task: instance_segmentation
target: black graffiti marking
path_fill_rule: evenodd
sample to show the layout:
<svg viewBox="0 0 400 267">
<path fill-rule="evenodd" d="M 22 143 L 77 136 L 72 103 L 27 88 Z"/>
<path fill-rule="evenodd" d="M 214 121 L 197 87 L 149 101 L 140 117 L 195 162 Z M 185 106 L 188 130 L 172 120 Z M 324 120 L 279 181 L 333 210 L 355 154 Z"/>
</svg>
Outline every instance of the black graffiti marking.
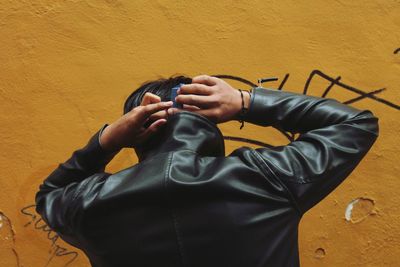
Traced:
<svg viewBox="0 0 400 267">
<path fill-rule="evenodd" d="M 27 212 L 27 209 L 34 207 L 36 207 L 36 205 L 30 205 L 25 207 L 20 210 L 22 214 L 26 215 L 31 217 L 32 220 L 28 222 L 23 226 L 26 227 L 32 223 L 34 221 L 35 221 L 37 216 L 34 214 L 30 214 L 32 213 Z"/>
<path fill-rule="evenodd" d="M 356 97 L 343 102 L 345 104 L 351 104 L 359 101 L 366 98 L 373 100 L 386 105 L 395 109 L 400 110 L 400 106 L 385 99 L 375 96 L 387 89 L 383 88 L 379 89 L 369 92 L 366 92 L 360 89 L 351 86 L 340 81 L 342 76 L 338 76 L 335 78 L 331 77 L 319 70 L 313 70 L 310 74 L 305 83 L 303 91 L 305 95 L 308 93 L 308 89 L 313 79 L 316 75 L 330 82 L 328 86 L 324 91 L 321 96 L 323 98 L 327 97 L 329 93 L 335 85 L 341 88 L 355 93 L 360 95 Z M 237 141 L 246 143 L 253 144 L 265 147 L 273 147 L 272 145 L 259 141 L 251 139 L 239 137 L 231 136 L 224 136 L 224 139 L 227 140 Z M 230 79 L 238 81 L 252 87 L 257 87 L 257 85 L 241 77 L 234 76 L 230 75 L 223 74 L 219 75 L 213 75 L 213 76 L 224 79 Z M 295 134 L 293 133 L 286 132 L 280 129 L 278 129 L 288 140 L 293 141 L 295 140 Z M 287 73 L 282 80 L 279 86 L 278 85 L 278 90 L 282 90 L 288 79 L 291 74 Z M 400 52 L 400 48 L 397 48 L 394 53 Z"/>
<path fill-rule="evenodd" d="M 268 78 L 262 78 L 258 79 L 258 84 L 262 85 L 264 83 L 269 82 L 278 81 L 279 79 L 275 77 L 272 77 Z"/>
<path fill-rule="evenodd" d="M 330 85 L 326 88 L 321 97 L 325 98 L 328 94 L 331 89 L 332 89 L 334 85 L 340 81 L 341 77 L 339 75 L 334 81 L 330 83 Z"/>
<path fill-rule="evenodd" d="M 55 245 L 54 250 L 54 251 L 51 255 L 51 256 L 46 263 L 45 266 L 46 267 L 48 266 L 54 257 L 60 257 L 69 255 L 73 255 L 73 256 L 69 261 L 64 264 L 64 267 L 65 267 L 69 265 L 78 257 L 78 253 L 74 251 L 68 251 L 66 248 Z"/>
<path fill-rule="evenodd" d="M 267 78 L 259 79 L 258 82 L 260 84 L 261 88 L 263 83 L 278 81 L 279 79 L 274 77 L 272 78 Z M 278 90 L 282 90 L 283 87 L 287 80 L 289 76 L 289 74 L 286 74 L 284 78 L 278 87 Z"/>
<path fill-rule="evenodd" d="M 223 75 L 212 75 L 212 76 L 223 79 L 229 79 L 238 81 L 243 83 L 251 87 L 257 87 L 257 85 L 246 79 L 239 77 L 230 75 L 226 75 L 222 74 Z"/>
<path fill-rule="evenodd" d="M 289 74 L 287 73 L 282 81 L 278 87 L 278 90 L 282 90 L 284 85 L 285 85 L 285 84 L 289 77 Z"/>
<path fill-rule="evenodd" d="M 355 93 L 360 95 L 361 97 L 357 101 L 359 101 L 365 98 L 368 98 L 373 100 L 384 104 L 395 109 L 400 110 L 400 106 L 396 104 L 382 98 L 381 98 L 370 92 L 366 92 L 362 90 L 343 83 L 338 80 L 339 77 L 335 79 L 331 77 L 319 70 L 313 70 L 309 76 L 305 84 L 303 92 L 306 95 L 310 84 L 314 76 L 317 75 L 329 81 L 335 85 L 339 86 L 339 87 Z M 386 89 L 384 88 L 380 88 L 382 89 L 378 89 L 380 92 Z M 356 101 L 352 102 L 352 103 L 356 102 Z"/>
<path fill-rule="evenodd" d="M 44 266 L 48 266 L 54 257 L 60 257 L 65 256 L 72 255 L 72 257 L 69 261 L 65 263 L 64 267 L 68 266 L 78 258 L 78 253 L 74 251 L 69 251 L 68 249 L 61 246 L 57 244 L 58 238 L 59 240 L 59 235 L 50 228 L 43 220 L 43 219 L 36 215 L 34 211 L 32 212 L 28 210 L 36 207 L 36 205 L 29 205 L 23 208 L 19 211 L 23 214 L 30 217 L 31 220 L 24 225 L 24 228 L 32 224 L 34 229 L 41 231 L 47 234 L 47 239 L 51 241 L 51 246 L 52 250 L 50 252 L 50 257 Z"/>
<path fill-rule="evenodd" d="M 352 99 L 348 100 L 342 103 L 346 104 L 350 104 L 358 101 L 366 97 L 364 96 L 360 96 L 356 97 Z M 380 89 L 367 93 L 367 95 L 371 95 L 379 93 L 385 90 L 385 88 L 381 88 L 383 89 Z"/>
<path fill-rule="evenodd" d="M 400 48 L 397 48 L 394 52 L 394 54 L 396 54 L 400 52 Z"/>
<path fill-rule="evenodd" d="M 357 97 L 357 100 L 354 99 L 352 103 L 359 101 L 365 98 L 368 98 L 381 103 L 398 110 L 400 109 L 400 106 L 392 102 L 382 98 L 376 96 L 374 92 L 379 91 L 379 93 L 386 89 L 384 88 L 379 89 L 372 92 L 367 92 L 344 83 L 340 81 L 341 77 L 339 76 L 335 78 L 331 77 L 319 70 L 313 70 L 310 74 L 306 81 L 305 86 L 304 84 L 303 94 L 307 95 L 308 89 L 314 76 L 319 76 L 324 79 L 330 82 L 329 86 L 325 90 L 321 97 L 326 97 L 333 87 L 335 85 L 339 86 L 339 87 L 355 93 L 360 95 L 360 97 Z M 213 75 L 213 76 L 224 79 L 229 79 L 238 81 L 252 87 L 257 87 L 257 85 L 246 79 L 241 77 L 231 75 L 223 74 Z M 282 90 L 289 77 L 289 74 L 286 74 L 281 83 L 278 87 L 278 90 Z M 395 51 L 396 53 L 400 51 L 400 48 Z"/>
</svg>

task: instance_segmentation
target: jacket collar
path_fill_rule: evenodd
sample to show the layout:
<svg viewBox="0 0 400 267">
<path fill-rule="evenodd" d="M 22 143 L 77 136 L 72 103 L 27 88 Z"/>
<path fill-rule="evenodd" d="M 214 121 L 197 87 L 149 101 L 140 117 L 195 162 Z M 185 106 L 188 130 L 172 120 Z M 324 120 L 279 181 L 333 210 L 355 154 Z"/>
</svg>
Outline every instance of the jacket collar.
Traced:
<svg viewBox="0 0 400 267">
<path fill-rule="evenodd" d="M 205 117 L 192 112 L 183 111 L 170 116 L 167 123 L 161 128 L 157 134 L 153 136 L 146 142 L 142 145 L 136 146 L 135 149 L 140 161 L 156 155 L 156 154 L 181 150 L 191 150 L 203 156 L 225 156 L 225 151 L 224 142 L 222 134 L 216 125 Z"/>
</svg>

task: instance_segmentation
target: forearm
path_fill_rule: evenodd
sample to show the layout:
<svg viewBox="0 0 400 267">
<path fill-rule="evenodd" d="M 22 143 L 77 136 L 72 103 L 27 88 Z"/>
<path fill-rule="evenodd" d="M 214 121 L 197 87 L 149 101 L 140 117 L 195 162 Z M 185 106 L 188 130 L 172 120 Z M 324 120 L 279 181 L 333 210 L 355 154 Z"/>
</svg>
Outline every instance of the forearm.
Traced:
<svg viewBox="0 0 400 267">
<path fill-rule="evenodd" d="M 259 125 L 276 127 L 292 132 L 301 133 L 296 140 L 285 146 L 279 146 L 272 148 L 258 148 L 256 151 L 268 170 L 267 175 L 271 175 L 283 182 L 290 192 L 302 213 L 309 209 L 328 194 L 350 174 L 373 145 L 379 133 L 378 120 L 369 110 L 360 110 L 340 103 L 332 99 L 326 99 L 279 91 L 256 88 L 253 92 L 249 111 L 246 120 Z"/>
<path fill-rule="evenodd" d="M 76 150 L 68 160 L 61 164 L 44 180 L 35 196 L 36 210 L 51 228 L 66 235 L 62 237 L 69 239 L 69 243 L 73 243 L 74 238 L 72 233 L 74 228 L 80 217 L 79 213 L 82 209 L 81 204 L 81 198 L 79 194 L 87 195 L 87 190 L 92 187 L 96 183 L 101 183 L 102 180 L 107 178 L 109 174 L 104 173 L 105 167 L 118 152 L 106 152 L 100 145 L 99 139 L 101 131 L 108 125 L 104 125 L 99 131 L 94 134 L 83 148 Z"/>
<path fill-rule="evenodd" d="M 41 189 L 48 188 L 57 188 L 65 186 L 73 182 L 79 181 L 95 173 L 103 172 L 106 166 L 118 152 L 118 151 L 109 152 L 102 148 L 100 142 L 100 135 L 107 125 L 106 123 L 99 131 L 94 134 L 83 148 L 76 150 L 68 160 L 58 166 L 47 178 L 41 186 Z"/>
<path fill-rule="evenodd" d="M 335 100 L 309 96 L 288 92 L 283 92 L 278 90 L 258 88 L 254 88 L 251 99 L 249 110 L 245 118 L 246 121 L 259 125 L 266 126 L 273 126 L 290 132 L 303 133 L 312 130 L 344 122 L 348 120 L 353 119 L 357 116 L 366 117 L 366 116 L 373 117 L 372 113 L 368 111 L 362 111 L 338 102 Z M 375 132 L 379 131 L 375 124 L 364 124 L 360 123 L 360 126 Z"/>
</svg>

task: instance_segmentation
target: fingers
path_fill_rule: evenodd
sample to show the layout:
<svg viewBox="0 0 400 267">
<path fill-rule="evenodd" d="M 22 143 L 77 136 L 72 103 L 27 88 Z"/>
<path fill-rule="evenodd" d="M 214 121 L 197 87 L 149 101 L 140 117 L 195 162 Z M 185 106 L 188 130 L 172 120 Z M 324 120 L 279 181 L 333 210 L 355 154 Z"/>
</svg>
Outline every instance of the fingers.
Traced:
<svg viewBox="0 0 400 267">
<path fill-rule="evenodd" d="M 167 101 L 169 102 L 162 102 L 151 104 L 149 104 L 143 107 L 143 113 L 148 117 L 154 113 L 155 113 L 159 111 L 167 109 L 171 107 L 172 107 L 173 103 L 172 101 Z"/>
<path fill-rule="evenodd" d="M 137 121 L 137 123 L 141 124 L 142 125 L 147 121 L 150 116 L 157 112 L 168 109 L 168 108 L 172 107 L 173 102 L 171 101 L 167 101 L 169 102 L 162 102 L 150 104 L 148 104 L 145 106 L 139 106 L 133 109 L 132 111 L 133 111 L 132 115 L 133 119 Z"/>
<path fill-rule="evenodd" d="M 158 103 L 161 102 L 161 98 L 158 96 L 149 92 L 145 93 L 145 94 L 142 99 L 141 106 L 143 106 L 154 103 Z"/>
<path fill-rule="evenodd" d="M 169 109 L 164 109 L 166 110 L 163 110 L 156 112 L 151 115 L 150 114 L 149 120 L 151 121 L 155 121 L 161 119 L 167 119 L 169 115 Z"/>
<path fill-rule="evenodd" d="M 171 116 L 178 113 L 182 112 L 183 110 L 179 108 L 170 108 L 167 110 L 168 116 Z"/>
<path fill-rule="evenodd" d="M 188 84 L 181 86 L 182 87 L 178 90 L 178 94 L 187 94 L 206 95 L 211 95 L 213 92 L 213 88 L 209 86 L 203 84 L 195 83 L 191 83 L 193 84 Z"/>
<path fill-rule="evenodd" d="M 216 101 L 216 97 L 211 96 L 191 95 L 181 95 L 183 94 L 176 96 L 176 101 L 179 103 L 186 105 L 194 106 L 202 108 L 206 108 L 215 105 Z"/>
<path fill-rule="evenodd" d="M 218 78 L 207 75 L 200 75 L 193 78 L 192 79 L 192 83 L 199 83 L 211 86 L 216 85 L 219 80 Z"/>
<path fill-rule="evenodd" d="M 195 111 L 200 110 L 200 108 L 196 106 L 188 105 L 184 104 L 183 106 L 183 110 L 190 111 Z"/>
</svg>

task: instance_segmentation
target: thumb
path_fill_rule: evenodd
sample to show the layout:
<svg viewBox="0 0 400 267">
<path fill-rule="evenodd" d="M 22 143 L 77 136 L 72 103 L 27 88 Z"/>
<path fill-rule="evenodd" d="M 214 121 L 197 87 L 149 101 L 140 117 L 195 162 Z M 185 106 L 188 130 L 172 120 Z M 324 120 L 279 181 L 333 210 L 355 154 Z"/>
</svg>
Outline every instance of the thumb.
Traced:
<svg viewBox="0 0 400 267">
<path fill-rule="evenodd" d="M 143 97 L 141 104 L 141 106 L 145 106 L 149 104 L 157 103 L 161 102 L 161 98 L 158 96 L 149 92 L 146 92 L 144 96 Z"/>
</svg>

